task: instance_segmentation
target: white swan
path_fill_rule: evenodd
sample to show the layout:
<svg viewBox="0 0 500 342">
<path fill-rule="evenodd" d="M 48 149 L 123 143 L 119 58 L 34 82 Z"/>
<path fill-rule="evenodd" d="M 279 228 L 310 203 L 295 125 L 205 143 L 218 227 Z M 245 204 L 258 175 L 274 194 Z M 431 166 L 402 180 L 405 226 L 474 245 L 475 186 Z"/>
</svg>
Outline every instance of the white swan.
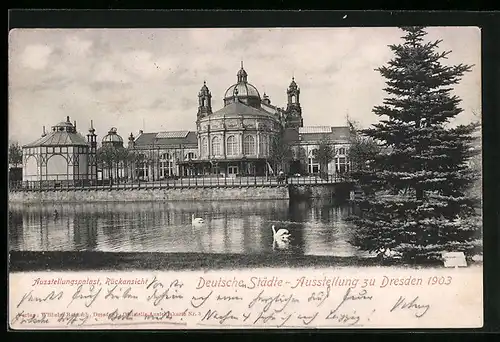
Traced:
<svg viewBox="0 0 500 342">
<path fill-rule="evenodd" d="M 192 225 L 200 225 L 204 223 L 204 220 L 201 218 L 195 218 L 195 216 L 196 215 L 192 214 Z"/>
<path fill-rule="evenodd" d="M 382 253 L 384 257 L 398 257 L 399 255 L 399 253 L 394 251 L 389 248 L 383 248 L 381 252 Z"/>
<path fill-rule="evenodd" d="M 272 225 L 273 235 L 274 240 L 277 241 L 288 241 L 291 235 L 287 229 L 279 229 L 277 232 L 274 225 Z"/>
<path fill-rule="evenodd" d="M 273 242 L 273 250 L 275 250 L 277 245 L 278 249 L 282 249 L 285 250 L 289 248 L 290 242 L 288 239 L 284 240 L 278 240 L 274 239 Z"/>
</svg>

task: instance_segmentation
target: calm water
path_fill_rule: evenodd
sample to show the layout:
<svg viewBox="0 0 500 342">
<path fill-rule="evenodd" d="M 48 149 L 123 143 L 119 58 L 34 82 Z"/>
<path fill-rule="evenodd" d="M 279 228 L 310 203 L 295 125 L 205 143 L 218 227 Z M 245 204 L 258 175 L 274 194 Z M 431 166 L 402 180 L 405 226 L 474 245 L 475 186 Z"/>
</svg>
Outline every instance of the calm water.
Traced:
<svg viewBox="0 0 500 342">
<path fill-rule="evenodd" d="M 235 201 L 231 202 L 125 203 L 32 205 L 10 205 L 9 236 L 9 246 L 11 250 L 52 251 L 102 251 L 135 252 L 193 252 L 216 253 L 266 253 L 280 248 L 273 244 L 273 235 L 271 225 L 275 225 L 277 229 L 284 228 L 288 229 L 292 237 L 290 244 L 284 247 L 288 252 L 309 255 L 353 256 L 362 254 L 347 242 L 352 229 L 343 219 L 352 211 L 352 207 L 323 201 L 318 202 L 289 204 L 289 201 L 260 201 L 244 202 Z M 192 227 L 191 214 L 205 219 L 205 224 L 200 227 Z M 58 217 L 53 217 L 54 210 L 58 210 Z"/>
</svg>

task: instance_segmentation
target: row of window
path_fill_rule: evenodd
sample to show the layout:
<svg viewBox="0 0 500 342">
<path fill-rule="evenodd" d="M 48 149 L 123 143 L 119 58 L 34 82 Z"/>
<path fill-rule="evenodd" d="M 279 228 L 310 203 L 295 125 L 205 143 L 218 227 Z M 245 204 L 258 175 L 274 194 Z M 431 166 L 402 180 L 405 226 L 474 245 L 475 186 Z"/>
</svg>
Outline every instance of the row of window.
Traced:
<svg viewBox="0 0 500 342">
<path fill-rule="evenodd" d="M 175 159 L 175 155 L 170 153 L 164 153 L 160 155 L 160 162 L 163 161 L 172 161 Z M 194 152 L 190 152 L 186 154 L 185 159 L 196 159 L 196 156 Z"/>
<path fill-rule="evenodd" d="M 243 140 L 243 155 L 253 155 L 257 154 L 257 146 L 255 137 L 250 135 L 246 135 Z M 240 151 L 238 140 L 235 136 L 230 136 L 226 138 L 225 150 L 225 154 L 229 156 L 239 155 Z M 215 136 L 211 138 L 211 155 L 222 155 L 222 147 L 221 140 L 219 136 Z M 269 136 L 261 136 L 259 149 L 261 154 L 269 154 Z M 209 154 L 208 149 L 208 141 L 207 137 L 203 137 L 201 145 L 201 154 L 206 157 Z"/>
<path fill-rule="evenodd" d="M 89 148 L 80 146 L 81 147 L 71 147 L 69 148 L 65 146 L 61 146 L 59 147 L 39 147 L 29 148 L 25 149 L 26 153 L 27 154 L 50 153 L 87 153 Z"/>
<path fill-rule="evenodd" d="M 335 149 L 335 155 L 346 155 L 346 148 L 337 148 L 339 149 Z M 317 149 L 314 149 L 310 151 L 310 155 L 314 156 L 317 153 Z"/>
<path fill-rule="evenodd" d="M 159 173 L 159 177 L 162 178 L 166 178 L 175 175 L 174 170 L 174 163 L 171 161 L 162 161 L 160 162 Z M 149 166 L 145 164 L 142 164 L 137 166 L 136 171 L 137 169 L 137 174 L 139 178 L 149 177 L 150 176 L 149 171 Z"/>
<path fill-rule="evenodd" d="M 169 177 L 174 175 L 174 163 L 171 161 L 161 161 L 160 164 L 159 171 L 160 177 Z M 334 161 L 335 168 L 335 172 L 340 174 L 345 173 L 349 171 L 349 163 L 345 157 L 337 157 Z M 316 159 L 312 158 L 309 158 L 308 163 L 308 173 L 318 173 L 320 170 L 320 166 Z M 138 166 L 138 170 L 140 175 L 144 177 L 149 177 L 149 167 L 144 164 Z"/>
<path fill-rule="evenodd" d="M 337 173 L 345 173 L 349 171 L 349 163 L 346 157 L 338 157 L 334 159 L 335 171 Z M 309 158 L 308 161 L 308 172 L 311 173 L 318 173 L 320 169 L 320 166 L 318 161 L 314 158 Z"/>
</svg>

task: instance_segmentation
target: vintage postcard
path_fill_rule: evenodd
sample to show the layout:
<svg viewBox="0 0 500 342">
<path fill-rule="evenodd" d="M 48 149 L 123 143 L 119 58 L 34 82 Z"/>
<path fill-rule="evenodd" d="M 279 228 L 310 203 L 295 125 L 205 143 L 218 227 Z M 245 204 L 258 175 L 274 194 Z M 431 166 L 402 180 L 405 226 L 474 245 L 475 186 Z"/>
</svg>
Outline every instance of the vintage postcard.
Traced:
<svg viewBox="0 0 500 342">
<path fill-rule="evenodd" d="M 483 326 L 481 139 L 481 30 L 476 27 L 375 27 L 303 28 L 77 29 L 13 29 L 9 35 L 9 243 L 8 320 L 11 330 L 90 329 L 213 329 L 479 328 Z"/>
</svg>

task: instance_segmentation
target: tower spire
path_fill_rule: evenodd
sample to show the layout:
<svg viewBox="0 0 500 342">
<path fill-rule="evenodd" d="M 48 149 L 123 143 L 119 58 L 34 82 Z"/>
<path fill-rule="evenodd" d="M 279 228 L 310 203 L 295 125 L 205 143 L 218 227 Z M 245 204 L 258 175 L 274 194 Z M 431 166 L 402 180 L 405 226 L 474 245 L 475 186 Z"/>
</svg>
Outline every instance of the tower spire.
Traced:
<svg viewBox="0 0 500 342">
<path fill-rule="evenodd" d="M 207 86 L 206 85 L 206 80 L 204 80 L 203 85 L 199 92 L 198 96 L 199 102 L 197 117 L 199 118 L 208 115 L 212 113 L 211 102 L 211 94 Z"/>
<path fill-rule="evenodd" d="M 300 90 L 295 80 L 294 73 L 292 73 L 292 80 L 287 90 L 287 96 L 288 100 L 287 107 L 285 112 L 286 116 L 286 123 L 287 127 L 297 128 L 298 127 L 303 127 L 303 123 L 301 107 L 299 98 L 300 96 Z"/>
</svg>

